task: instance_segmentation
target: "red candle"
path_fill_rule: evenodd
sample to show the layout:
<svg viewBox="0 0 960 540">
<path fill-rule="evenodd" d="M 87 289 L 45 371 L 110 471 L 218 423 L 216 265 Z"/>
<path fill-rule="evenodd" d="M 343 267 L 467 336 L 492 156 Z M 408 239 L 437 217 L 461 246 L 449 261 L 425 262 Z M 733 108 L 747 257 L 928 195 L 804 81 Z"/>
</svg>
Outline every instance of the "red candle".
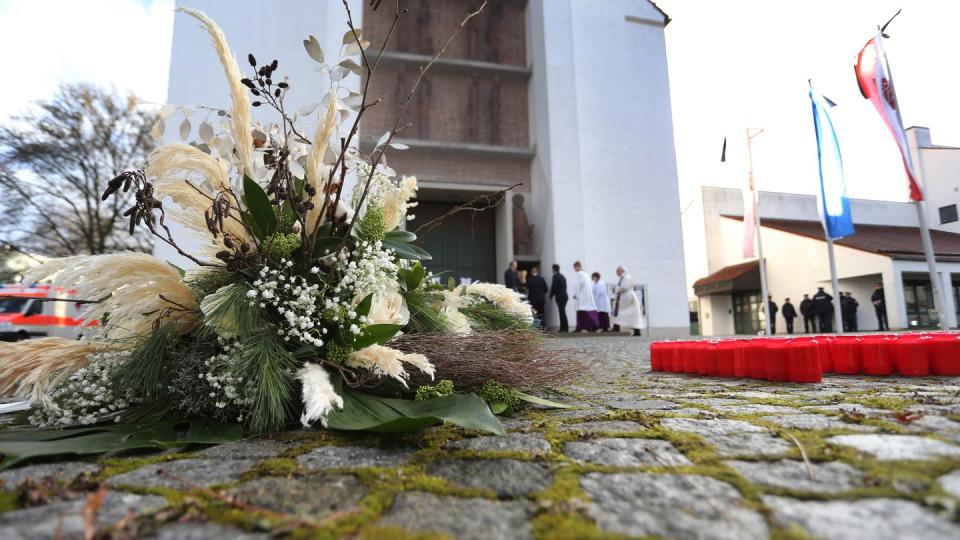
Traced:
<svg viewBox="0 0 960 540">
<path fill-rule="evenodd" d="M 734 370 L 734 377 L 749 377 L 751 376 L 749 364 L 748 360 L 750 347 L 750 340 L 736 340 L 731 343 L 735 343 Z"/>
<path fill-rule="evenodd" d="M 785 340 L 771 340 L 765 345 L 763 357 L 766 370 L 766 379 L 770 381 L 779 382 L 784 382 L 789 381 L 788 358 L 787 349 L 790 343 Z"/>
<path fill-rule="evenodd" d="M 860 347 L 862 340 L 856 337 L 842 336 L 836 339 L 833 344 L 833 367 L 835 372 L 839 374 L 859 374 L 861 369 L 860 358 Z"/>
<path fill-rule="evenodd" d="M 820 353 L 821 369 L 823 373 L 834 373 L 834 361 L 833 346 L 834 338 L 826 336 L 821 336 L 817 338 L 820 349 Z"/>
<path fill-rule="evenodd" d="M 667 343 L 663 342 L 651 342 L 650 347 L 650 352 L 651 370 L 657 372 L 662 371 L 663 367 L 664 357 L 667 352 Z"/>
<path fill-rule="evenodd" d="M 819 345 L 816 341 L 806 340 L 796 340 L 787 344 L 788 377 L 791 382 L 804 383 L 814 383 L 822 381 L 822 374 L 819 355 Z"/>
<path fill-rule="evenodd" d="M 735 371 L 736 358 L 741 350 L 738 343 L 734 340 L 726 340 L 719 342 L 716 351 L 717 367 L 718 371 L 717 375 L 721 377 L 731 378 L 736 376 Z"/>
<path fill-rule="evenodd" d="M 893 349 L 894 353 L 894 362 L 896 370 L 900 375 L 911 377 L 916 376 L 928 376 L 930 372 L 930 345 L 934 338 L 923 336 L 900 336 L 894 343 Z"/>
<path fill-rule="evenodd" d="M 935 337 L 931 346 L 930 364 L 931 370 L 934 375 L 948 376 L 960 376 L 960 335 L 956 334 L 942 334 Z"/>
<path fill-rule="evenodd" d="M 764 356 L 765 346 L 767 340 L 762 338 L 756 338 L 749 341 L 749 347 L 744 351 L 747 357 L 747 361 L 751 378 L 762 379 L 766 379 L 766 369 Z"/>
<path fill-rule="evenodd" d="M 687 373 L 697 373 L 694 355 L 699 344 L 699 342 L 687 342 L 685 345 L 682 356 L 682 372 Z"/>
<path fill-rule="evenodd" d="M 718 355 L 719 349 L 719 341 L 708 342 L 704 350 L 704 359 L 705 375 L 715 377 L 719 376 L 719 369 L 718 365 L 719 359 Z"/>
<path fill-rule="evenodd" d="M 887 376 L 892 374 L 894 370 L 894 358 L 893 348 L 894 340 L 885 336 L 876 335 L 864 337 L 860 348 L 861 370 L 864 375 Z"/>
</svg>

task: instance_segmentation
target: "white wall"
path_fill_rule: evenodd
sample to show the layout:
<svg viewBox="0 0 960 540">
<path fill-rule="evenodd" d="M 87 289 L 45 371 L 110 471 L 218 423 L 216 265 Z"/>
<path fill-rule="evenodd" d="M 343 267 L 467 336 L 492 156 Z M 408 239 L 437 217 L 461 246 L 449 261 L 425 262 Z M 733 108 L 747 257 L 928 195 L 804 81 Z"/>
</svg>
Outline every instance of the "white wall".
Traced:
<svg viewBox="0 0 960 540">
<path fill-rule="evenodd" d="M 960 234 L 960 222 L 940 224 L 939 207 L 960 203 L 960 148 L 934 146 L 929 129 L 924 127 L 912 127 L 907 129 L 907 136 L 915 171 L 919 177 L 924 190 L 929 227 Z"/>
</svg>

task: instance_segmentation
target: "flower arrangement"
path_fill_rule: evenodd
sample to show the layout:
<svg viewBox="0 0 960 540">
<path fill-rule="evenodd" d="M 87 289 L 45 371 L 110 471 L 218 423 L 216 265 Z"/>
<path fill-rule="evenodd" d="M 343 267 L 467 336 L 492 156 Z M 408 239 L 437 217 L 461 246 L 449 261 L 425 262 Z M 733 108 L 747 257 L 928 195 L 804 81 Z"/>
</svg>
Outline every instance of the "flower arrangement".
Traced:
<svg viewBox="0 0 960 540">
<path fill-rule="evenodd" d="M 385 155 L 403 119 L 404 105 L 393 128 L 368 155 L 354 148 L 361 116 L 372 105 L 365 93 L 380 59 L 367 57 L 368 45 L 350 19 L 342 53 L 349 57 L 333 67 L 325 64 L 316 37 L 304 41 L 306 50 L 331 80 L 311 138 L 303 135 L 299 116 L 286 110 L 291 82 L 280 75 L 278 60 L 262 64 L 249 54 L 249 74 L 244 76 L 220 28 L 202 12 L 180 8 L 208 31 L 227 78 L 233 109 L 219 112 L 221 125 L 203 124 L 197 141 L 164 145 L 150 156 L 145 167 L 120 174 L 106 186 L 103 199 L 133 190 L 136 203 L 125 211 L 131 233 L 141 226 L 196 266 L 186 271 L 144 253 L 122 253 L 51 260 L 34 269 L 26 279 L 52 282 L 90 300 L 84 317 L 99 323 L 85 328 L 82 340 L 48 338 L 0 346 L 6 364 L 0 371 L 0 393 L 33 396 L 29 422 L 41 427 L 179 420 L 197 418 L 240 423 L 250 432 L 276 431 L 294 422 L 348 430 L 408 431 L 446 420 L 465 427 L 503 433 L 493 413 L 507 412 L 527 401 L 551 405 L 522 391 L 567 380 L 580 367 L 539 347 L 539 334 L 531 328 L 531 308 L 517 292 L 496 284 L 444 285 L 421 264 L 430 257 L 404 228 L 417 191 L 416 177 L 399 175 L 385 163 Z M 251 107 L 271 108 L 280 120 L 275 124 L 253 124 Z M 351 75 L 362 76 L 362 93 L 354 93 L 340 83 Z M 195 246 L 189 248 L 177 235 L 186 231 Z"/>
</svg>

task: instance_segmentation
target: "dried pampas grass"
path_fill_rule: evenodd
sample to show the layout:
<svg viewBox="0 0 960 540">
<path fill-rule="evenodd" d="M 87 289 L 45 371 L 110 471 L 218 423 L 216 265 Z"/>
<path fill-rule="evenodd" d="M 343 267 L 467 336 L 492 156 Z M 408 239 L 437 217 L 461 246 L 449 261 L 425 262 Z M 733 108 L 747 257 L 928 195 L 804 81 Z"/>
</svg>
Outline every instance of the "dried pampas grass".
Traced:
<svg viewBox="0 0 960 540">
<path fill-rule="evenodd" d="M 243 77 L 237 62 L 229 47 L 225 36 L 221 28 L 202 11 L 181 7 L 176 10 L 198 19 L 210 35 L 212 43 L 223 67 L 230 91 L 232 102 L 232 132 L 236 147 L 237 157 L 239 162 L 238 168 L 242 174 L 255 178 L 253 168 L 253 139 L 251 130 L 252 120 L 250 100 L 247 88 L 240 82 Z"/>
<path fill-rule="evenodd" d="M 29 398 L 42 403 L 48 403 L 47 392 L 64 381 L 74 372 L 88 364 L 87 358 L 99 348 L 98 344 L 52 337 L 27 340 L 13 343 L 0 343 L 0 396 L 11 397 Z"/>
<path fill-rule="evenodd" d="M 154 324 L 161 317 L 176 324 L 179 332 L 187 332 L 199 324 L 197 298 L 184 282 L 176 268 L 146 253 L 122 252 L 123 253 L 68 257 L 49 260 L 28 272 L 24 282 L 47 281 L 64 288 L 76 290 L 76 298 L 101 301 L 88 305 L 82 316 L 88 320 L 101 320 L 108 313 L 109 317 L 103 327 L 103 337 L 109 340 L 148 336 L 153 332 Z"/>
<path fill-rule="evenodd" d="M 336 108 L 336 93 L 331 89 L 328 105 L 323 117 L 318 119 L 318 125 L 314 137 L 313 143 L 307 156 L 306 165 L 307 180 L 313 183 L 316 190 L 312 198 L 313 208 L 309 209 L 306 216 L 307 233 L 312 234 L 320 214 L 323 210 L 323 202 L 328 186 L 328 180 L 332 175 L 331 166 L 323 164 L 323 160 L 329 139 L 335 130 L 339 120 L 339 113 Z"/>
</svg>

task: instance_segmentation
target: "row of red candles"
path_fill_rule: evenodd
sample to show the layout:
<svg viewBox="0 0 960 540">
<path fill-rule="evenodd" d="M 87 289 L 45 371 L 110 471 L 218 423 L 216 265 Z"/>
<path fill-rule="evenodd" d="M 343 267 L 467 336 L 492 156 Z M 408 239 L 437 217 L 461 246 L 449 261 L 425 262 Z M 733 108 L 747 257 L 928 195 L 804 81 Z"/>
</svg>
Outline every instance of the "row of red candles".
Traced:
<svg viewBox="0 0 960 540">
<path fill-rule="evenodd" d="M 764 338 L 688 341 L 661 341 L 651 343 L 651 363 L 653 371 L 685 373 L 719 377 L 742 377 L 787 382 L 821 382 L 823 373 L 858 374 L 877 376 L 897 375 L 906 376 L 960 376 L 960 333 L 926 333 L 922 334 L 891 334 L 852 336 L 826 336 L 783 338 Z"/>
</svg>

